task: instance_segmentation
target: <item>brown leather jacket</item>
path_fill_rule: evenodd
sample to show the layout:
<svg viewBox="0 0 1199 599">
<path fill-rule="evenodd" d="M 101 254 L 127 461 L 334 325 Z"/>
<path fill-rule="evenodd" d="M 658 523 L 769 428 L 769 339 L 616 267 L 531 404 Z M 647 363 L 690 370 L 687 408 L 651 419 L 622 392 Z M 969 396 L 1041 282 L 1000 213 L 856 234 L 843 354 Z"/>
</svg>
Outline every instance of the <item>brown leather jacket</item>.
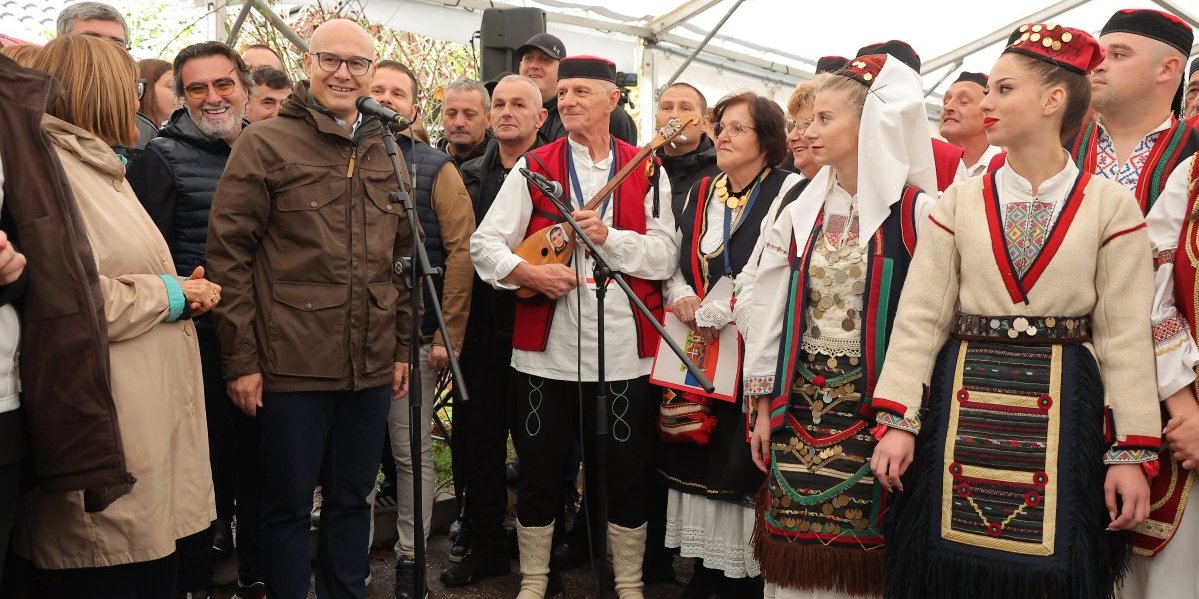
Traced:
<svg viewBox="0 0 1199 599">
<path fill-rule="evenodd" d="M 374 119 L 362 121 L 352 137 L 309 94 L 307 81 L 299 83 L 277 117 L 249 126 L 237 139 L 213 199 L 206 253 L 209 278 L 222 286 L 222 300 L 214 312 L 226 380 L 261 371 L 266 392 L 355 390 L 391 384 L 394 362 L 406 362 L 412 345 L 407 291 L 392 269 L 394 257 L 410 255 L 411 234 L 400 205 L 389 205 L 388 193 L 398 188 L 381 138 L 381 127 Z"/>
<path fill-rule="evenodd" d="M 134 481 L 126 465 L 109 378 L 107 329 L 96 263 L 69 182 L 41 124 L 46 101 L 54 84 L 46 74 L 22 68 L 0 56 L 0 146 L 4 171 L 4 194 L 28 262 L 22 326 L 22 397 L 39 485 L 45 491 L 85 491 L 87 511 L 98 511 L 129 491 Z"/>
</svg>

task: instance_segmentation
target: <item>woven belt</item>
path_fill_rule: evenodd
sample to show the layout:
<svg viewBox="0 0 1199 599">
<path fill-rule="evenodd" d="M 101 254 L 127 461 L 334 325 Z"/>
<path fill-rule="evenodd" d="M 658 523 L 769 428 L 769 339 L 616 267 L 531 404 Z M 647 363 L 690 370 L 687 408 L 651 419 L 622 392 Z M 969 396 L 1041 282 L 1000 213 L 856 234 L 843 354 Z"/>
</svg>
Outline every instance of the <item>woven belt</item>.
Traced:
<svg viewBox="0 0 1199 599">
<path fill-rule="evenodd" d="M 1066 317 L 1042 316 L 989 316 L 957 313 L 952 334 L 959 339 L 969 341 L 992 341 L 1024 345 L 1037 345 L 1063 343 L 1083 343 L 1091 340 L 1090 323 L 1090 316 Z"/>
</svg>

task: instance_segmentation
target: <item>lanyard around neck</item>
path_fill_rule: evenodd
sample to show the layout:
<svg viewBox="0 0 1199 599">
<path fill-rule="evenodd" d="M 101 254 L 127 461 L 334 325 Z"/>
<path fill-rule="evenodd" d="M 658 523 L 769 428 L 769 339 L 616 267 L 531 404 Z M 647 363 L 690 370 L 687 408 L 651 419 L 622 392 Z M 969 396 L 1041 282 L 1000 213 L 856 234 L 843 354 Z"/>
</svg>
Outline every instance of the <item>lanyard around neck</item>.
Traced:
<svg viewBox="0 0 1199 599">
<path fill-rule="evenodd" d="M 572 188 L 573 194 L 580 209 L 585 208 L 586 203 L 575 167 L 573 156 L 573 148 L 568 147 L 567 160 L 568 172 Z M 615 151 L 615 144 L 612 140 L 610 148 L 610 153 L 612 161 L 611 167 L 608 176 L 608 181 L 615 177 L 617 170 L 617 163 Z M 608 209 L 615 190 L 605 198 L 603 203 L 599 212 L 599 216 L 602 221 Z"/>
<path fill-rule="evenodd" d="M 733 210 L 726 207 L 723 211 L 723 230 L 722 241 L 724 268 L 724 276 L 731 276 L 733 272 L 730 255 L 731 253 L 730 242 L 732 227 Z M 749 199 L 741 212 L 741 219 L 745 219 L 752 209 L 760 193 L 764 177 L 760 174 L 755 180 L 754 187 Z"/>
</svg>

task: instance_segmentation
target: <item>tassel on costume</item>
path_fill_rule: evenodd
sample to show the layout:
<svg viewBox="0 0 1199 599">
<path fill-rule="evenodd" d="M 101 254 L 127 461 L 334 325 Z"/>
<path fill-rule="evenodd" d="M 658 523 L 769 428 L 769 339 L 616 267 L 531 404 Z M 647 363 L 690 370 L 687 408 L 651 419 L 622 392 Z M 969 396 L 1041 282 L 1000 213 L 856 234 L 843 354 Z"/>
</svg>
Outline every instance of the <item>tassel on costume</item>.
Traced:
<svg viewBox="0 0 1199 599">
<path fill-rule="evenodd" d="M 971 547 L 972 556 L 935 546 L 946 542 L 940 539 L 940 523 L 932 521 L 941 500 L 941 486 L 937 484 L 944 457 L 936 440 L 946 427 L 944 402 L 953 400 L 947 391 L 953 379 L 959 344 L 951 340 L 943 349 L 934 371 L 934 398 L 917 441 L 915 462 L 903 478 L 905 492 L 895 494 L 886 534 L 888 545 L 885 597 L 891 599 L 1007 599 L 1021 597 L 1064 599 L 1112 599 L 1119 582 L 1128 571 L 1131 554 L 1126 532 L 1106 532 L 1109 521 L 1101 489 L 1107 467 L 1099 457 L 1105 452 L 1102 411 L 1103 387 L 1095 363 L 1081 346 L 1063 348 L 1068 375 L 1075 381 L 1068 400 L 1080 403 L 1062 422 L 1079 442 L 1068 458 L 1060 480 L 1073 502 L 1058 509 L 1058 552 L 1068 547 L 1072 554 L 1070 561 L 1045 557 L 1039 566 L 1023 560 L 988 559 L 979 554 L 992 551 Z"/>
<path fill-rule="evenodd" d="M 817 542 L 796 542 L 772 535 L 765 527 L 764 514 L 769 504 L 769 479 L 762 486 L 756 501 L 757 515 L 751 541 L 753 552 L 760 565 L 762 579 L 767 583 L 806 591 L 833 590 L 857 596 L 876 597 L 883 595 L 887 551 L 882 547 L 867 550 L 855 548 L 827 546 Z"/>
</svg>

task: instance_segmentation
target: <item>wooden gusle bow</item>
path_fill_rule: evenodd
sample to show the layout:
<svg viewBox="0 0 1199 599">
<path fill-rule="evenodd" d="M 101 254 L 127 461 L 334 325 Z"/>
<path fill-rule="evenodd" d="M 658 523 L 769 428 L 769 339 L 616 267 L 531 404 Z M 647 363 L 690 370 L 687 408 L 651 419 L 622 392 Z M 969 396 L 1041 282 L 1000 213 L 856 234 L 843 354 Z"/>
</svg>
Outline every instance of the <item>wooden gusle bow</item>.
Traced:
<svg viewBox="0 0 1199 599">
<path fill-rule="evenodd" d="M 531 265 L 566 264 L 571 259 L 574 249 L 574 232 L 567 223 L 557 223 L 543 228 L 530 235 L 513 252 Z M 674 118 L 658 130 L 654 138 L 646 145 L 606 183 L 582 209 L 586 210 L 594 210 L 647 158 L 660 147 L 668 143 L 687 127 L 699 122 L 698 117 L 693 116 L 684 122 Z M 540 293 L 536 290 L 522 286 L 514 292 L 521 299 L 531 299 Z"/>
</svg>

